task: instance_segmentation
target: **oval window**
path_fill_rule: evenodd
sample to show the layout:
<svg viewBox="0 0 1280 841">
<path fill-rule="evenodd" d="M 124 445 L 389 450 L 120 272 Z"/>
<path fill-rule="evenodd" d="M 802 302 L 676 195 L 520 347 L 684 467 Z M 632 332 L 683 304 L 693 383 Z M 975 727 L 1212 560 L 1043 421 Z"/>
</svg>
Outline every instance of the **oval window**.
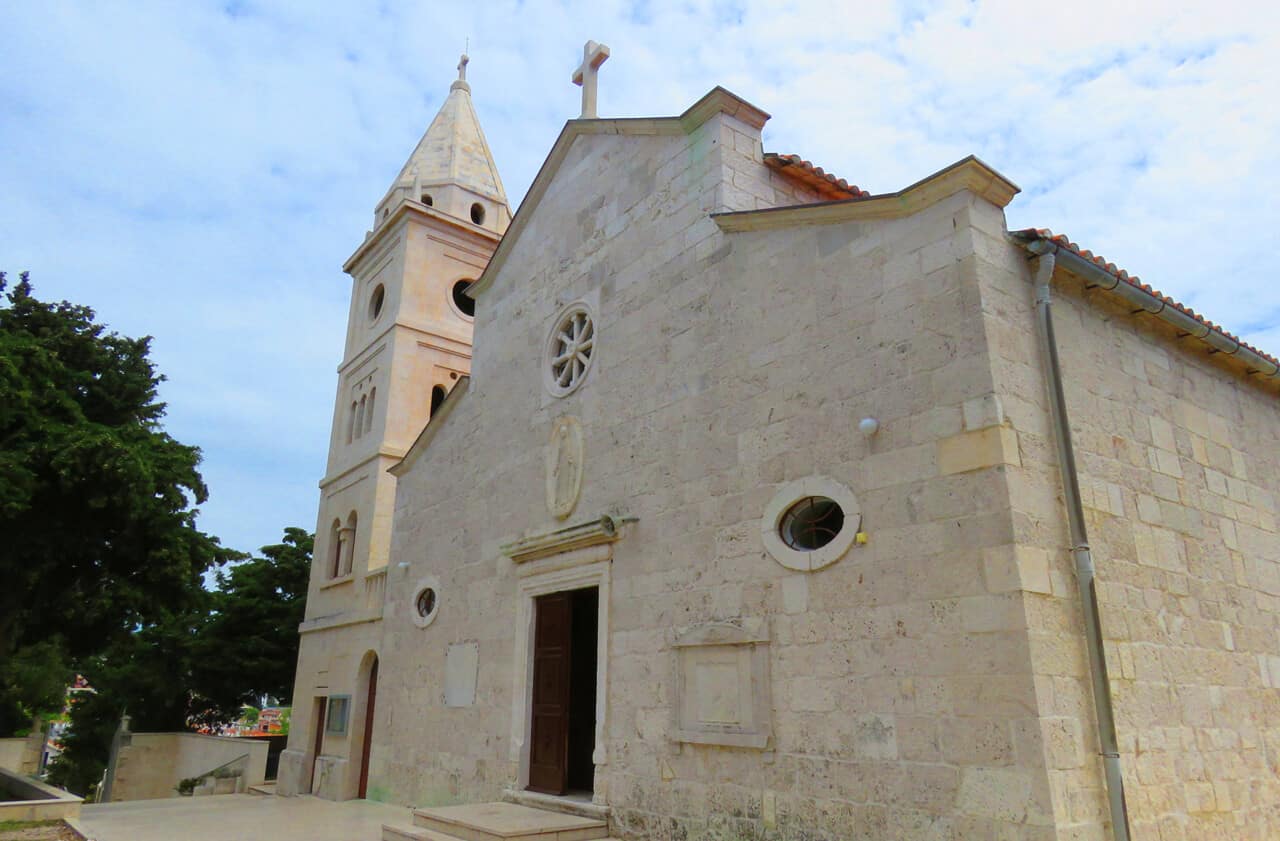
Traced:
<svg viewBox="0 0 1280 841">
<path fill-rule="evenodd" d="M 385 290 L 383 285 L 379 284 L 373 291 L 370 298 L 368 310 L 368 314 L 370 321 L 376 320 L 382 311 L 385 297 Z"/>
<path fill-rule="evenodd" d="M 470 209 L 470 216 L 472 221 L 477 225 L 482 225 L 484 222 L 486 214 L 484 206 L 479 203 L 473 203 Z"/>
<path fill-rule="evenodd" d="M 435 610 L 436 602 L 436 596 L 434 588 L 426 587 L 419 593 L 415 602 L 415 606 L 419 616 L 425 619 Z"/>
</svg>

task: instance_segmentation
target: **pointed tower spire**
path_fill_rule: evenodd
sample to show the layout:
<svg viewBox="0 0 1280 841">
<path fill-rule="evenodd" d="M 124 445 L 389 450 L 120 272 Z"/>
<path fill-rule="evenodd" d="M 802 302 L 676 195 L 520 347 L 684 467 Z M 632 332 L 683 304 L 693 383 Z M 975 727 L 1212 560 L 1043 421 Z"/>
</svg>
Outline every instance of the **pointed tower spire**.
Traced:
<svg viewBox="0 0 1280 841">
<path fill-rule="evenodd" d="M 451 84 L 448 96 L 378 207 L 376 224 L 380 224 L 401 201 L 407 199 L 429 205 L 443 212 L 502 233 L 510 220 L 511 214 L 499 173 L 473 107 L 470 86 L 465 77 L 469 57 L 463 53 L 457 66 L 458 78 Z"/>
</svg>

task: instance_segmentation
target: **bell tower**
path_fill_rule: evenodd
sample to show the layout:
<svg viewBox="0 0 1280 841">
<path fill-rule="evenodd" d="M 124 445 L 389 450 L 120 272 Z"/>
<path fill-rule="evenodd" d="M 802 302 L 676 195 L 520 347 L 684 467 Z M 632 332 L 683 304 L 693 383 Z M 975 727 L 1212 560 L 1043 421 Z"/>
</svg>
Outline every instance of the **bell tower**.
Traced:
<svg viewBox="0 0 1280 841">
<path fill-rule="evenodd" d="M 460 377 L 469 373 L 474 302 L 463 291 L 482 272 L 512 217 L 504 190 L 472 103 L 470 86 L 465 77 L 468 58 L 464 54 L 458 66 L 459 76 L 430 126 L 375 209 L 372 229 L 343 268 L 353 278 L 346 342 L 339 380 L 316 544 L 317 558 L 328 549 L 327 574 L 332 577 L 378 569 L 387 563 L 395 480 L 385 470 L 401 458 L 426 424 L 434 407 Z M 348 519 L 354 516 L 354 535 L 346 535 Z"/>
<path fill-rule="evenodd" d="M 448 94 L 427 130 L 374 210 L 373 227 L 343 267 L 352 284 L 344 353 L 339 368 L 327 467 L 320 488 L 314 559 L 303 626 L 295 691 L 293 727 L 300 735 L 289 743 L 286 790 L 337 799 L 362 796 L 369 763 L 357 731 L 373 721 L 357 700 L 375 673 L 397 479 L 386 470 L 402 458 L 450 389 L 470 368 L 474 303 L 464 291 L 483 271 L 512 218 L 503 186 L 474 109 L 463 54 Z M 351 721 L 339 729 L 331 717 L 350 709 Z M 374 668 L 356 666 L 371 657 Z M 334 706 L 334 699 L 356 699 Z"/>
</svg>

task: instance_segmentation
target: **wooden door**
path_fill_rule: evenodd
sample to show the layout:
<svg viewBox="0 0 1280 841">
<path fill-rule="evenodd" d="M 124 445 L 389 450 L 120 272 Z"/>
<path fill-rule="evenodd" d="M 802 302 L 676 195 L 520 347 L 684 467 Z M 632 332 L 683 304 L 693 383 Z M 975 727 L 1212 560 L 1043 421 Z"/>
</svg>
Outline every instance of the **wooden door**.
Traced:
<svg viewBox="0 0 1280 841">
<path fill-rule="evenodd" d="M 570 691 L 572 601 L 569 593 L 555 593 L 535 599 L 535 620 L 529 789 L 538 792 L 560 795 L 567 791 L 568 724 Z"/>
<path fill-rule="evenodd" d="M 314 787 L 315 765 L 322 751 L 327 709 L 327 697 L 321 696 L 314 700 L 314 711 L 315 729 L 313 751 L 310 766 L 307 791 L 312 792 Z"/>
<path fill-rule="evenodd" d="M 378 662 L 375 658 L 370 670 L 365 711 L 365 717 L 360 775 L 359 779 L 358 798 L 364 799 L 367 795 L 367 791 L 371 743 L 373 729 L 378 673 Z"/>
</svg>

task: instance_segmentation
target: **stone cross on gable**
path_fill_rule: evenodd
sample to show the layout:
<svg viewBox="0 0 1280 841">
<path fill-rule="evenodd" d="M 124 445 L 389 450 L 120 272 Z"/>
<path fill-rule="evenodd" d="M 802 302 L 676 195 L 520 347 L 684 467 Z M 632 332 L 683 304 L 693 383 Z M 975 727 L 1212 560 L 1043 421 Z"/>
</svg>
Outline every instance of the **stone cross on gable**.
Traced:
<svg viewBox="0 0 1280 841">
<path fill-rule="evenodd" d="M 460 61 L 457 66 L 458 74 L 458 81 L 466 81 L 466 68 L 470 58 L 464 53 L 460 56 Z"/>
<path fill-rule="evenodd" d="M 584 60 L 572 77 L 573 83 L 582 87 L 582 112 L 579 119 L 597 119 L 597 85 L 598 69 L 610 56 L 609 46 L 589 40 L 584 47 Z"/>
</svg>

